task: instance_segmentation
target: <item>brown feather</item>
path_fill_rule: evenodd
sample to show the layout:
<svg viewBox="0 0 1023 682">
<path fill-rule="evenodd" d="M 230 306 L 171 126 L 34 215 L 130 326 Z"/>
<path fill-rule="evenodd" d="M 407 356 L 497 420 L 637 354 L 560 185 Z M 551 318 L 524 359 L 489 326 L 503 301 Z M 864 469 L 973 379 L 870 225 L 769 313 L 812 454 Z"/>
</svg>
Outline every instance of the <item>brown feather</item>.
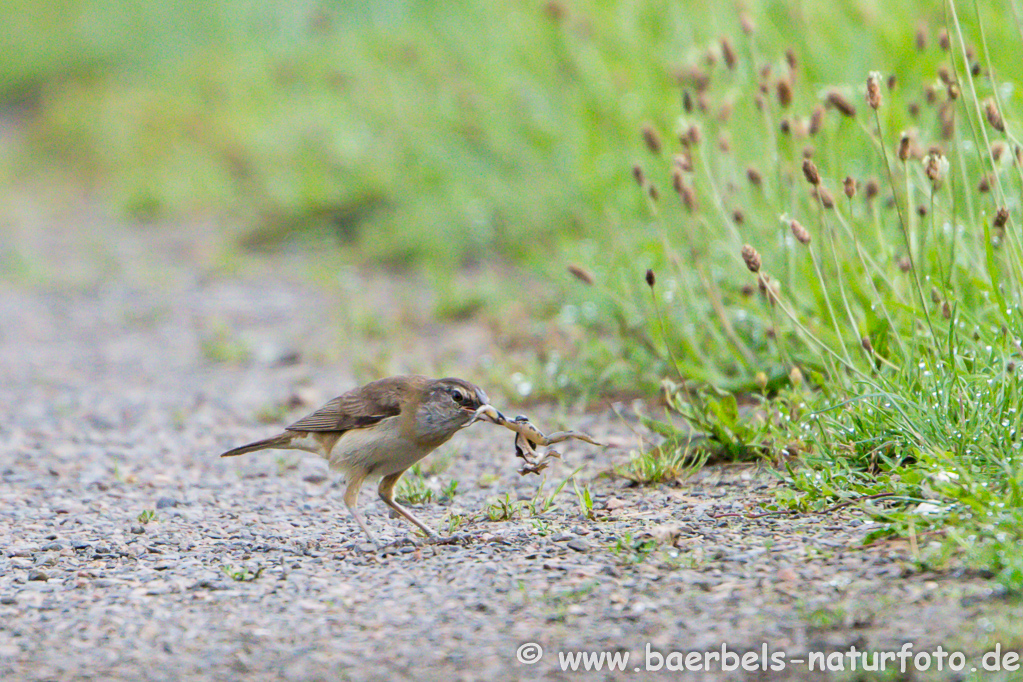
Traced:
<svg viewBox="0 0 1023 682">
<path fill-rule="evenodd" d="M 357 428 L 369 427 L 389 417 L 397 416 L 400 411 L 403 394 L 411 390 L 419 390 L 431 380 L 424 377 L 412 375 L 391 377 L 371 382 L 335 398 L 319 409 L 287 427 L 287 431 L 328 432 L 342 432 Z"/>
<path fill-rule="evenodd" d="M 287 446 L 293 438 L 293 434 L 285 433 L 277 436 L 253 442 L 224 452 L 220 457 L 227 457 L 236 456 L 259 450 L 279 448 Z"/>
</svg>

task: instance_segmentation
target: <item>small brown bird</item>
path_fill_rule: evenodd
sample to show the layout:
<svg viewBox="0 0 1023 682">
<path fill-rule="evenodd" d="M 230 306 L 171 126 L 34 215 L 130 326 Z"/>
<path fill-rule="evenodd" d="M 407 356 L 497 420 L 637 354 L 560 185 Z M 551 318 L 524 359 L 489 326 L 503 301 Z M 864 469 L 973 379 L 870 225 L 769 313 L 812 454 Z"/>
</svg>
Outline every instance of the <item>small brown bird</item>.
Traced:
<svg viewBox="0 0 1023 682">
<path fill-rule="evenodd" d="M 227 457 L 265 449 L 296 449 L 318 454 L 328 460 L 332 469 L 342 472 L 347 482 L 343 500 L 355 520 L 372 542 L 377 543 L 356 507 L 361 486 L 367 478 L 380 476 L 379 497 L 391 508 L 433 538 L 438 534 L 393 499 L 394 487 L 404 472 L 454 435 L 458 430 L 481 418 L 491 421 L 500 413 L 490 405 L 486 392 L 470 382 L 456 378 L 432 379 L 414 374 L 377 380 L 352 390 L 332 400 L 318 410 L 287 427 L 281 434 L 232 449 L 220 455 Z"/>
</svg>

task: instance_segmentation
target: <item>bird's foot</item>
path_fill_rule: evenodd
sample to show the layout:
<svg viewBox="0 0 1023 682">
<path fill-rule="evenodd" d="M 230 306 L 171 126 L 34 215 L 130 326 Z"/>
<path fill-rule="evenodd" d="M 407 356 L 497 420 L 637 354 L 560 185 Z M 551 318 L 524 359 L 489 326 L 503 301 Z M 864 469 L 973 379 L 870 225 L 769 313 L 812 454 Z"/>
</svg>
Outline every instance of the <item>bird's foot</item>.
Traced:
<svg viewBox="0 0 1023 682">
<path fill-rule="evenodd" d="M 389 553 L 398 551 L 402 546 L 407 545 L 415 546 L 416 542 L 412 539 L 407 537 L 402 537 L 386 542 L 382 542 L 374 538 L 363 541 L 351 543 L 348 547 L 349 550 L 355 550 L 367 553 L 378 553 L 380 552 Z"/>
<path fill-rule="evenodd" d="M 467 544 L 472 540 L 471 536 L 465 533 L 461 533 L 448 536 L 439 536 L 441 535 L 432 536 L 424 540 L 424 544 L 431 545 L 438 545 Z"/>
<path fill-rule="evenodd" d="M 417 548 L 420 544 L 416 539 L 406 536 L 381 544 L 377 544 L 376 551 L 385 554 L 392 554 L 401 552 L 404 547 Z"/>
</svg>

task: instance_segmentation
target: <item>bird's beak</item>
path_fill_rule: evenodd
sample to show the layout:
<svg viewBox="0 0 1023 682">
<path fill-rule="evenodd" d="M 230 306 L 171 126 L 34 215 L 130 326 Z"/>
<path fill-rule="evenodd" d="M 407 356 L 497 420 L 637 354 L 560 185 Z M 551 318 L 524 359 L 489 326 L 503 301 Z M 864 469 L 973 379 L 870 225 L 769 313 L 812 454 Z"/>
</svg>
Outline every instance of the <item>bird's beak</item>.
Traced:
<svg viewBox="0 0 1023 682">
<path fill-rule="evenodd" d="M 491 423 L 501 423 L 504 419 L 503 415 L 493 406 L 489 404 L 483 404 L 474 411 L 472 418 L 465 426 L 468 426 L 478 421 L 487 421 Z"/>
</svg>

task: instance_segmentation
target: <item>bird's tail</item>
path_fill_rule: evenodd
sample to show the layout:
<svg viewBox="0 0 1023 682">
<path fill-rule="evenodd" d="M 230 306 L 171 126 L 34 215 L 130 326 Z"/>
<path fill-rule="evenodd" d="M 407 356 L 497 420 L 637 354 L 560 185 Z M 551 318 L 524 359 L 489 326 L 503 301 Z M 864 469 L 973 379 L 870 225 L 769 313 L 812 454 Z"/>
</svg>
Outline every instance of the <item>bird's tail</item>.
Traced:
<svg viewBox="0 0 1023 682">
<path fill-rule="evenodd" d="M 288 432 L 273 437 L 253 442 L 224 452 L 220 457 L 227 457 L 236 456 L 259 450 L 280 448 L 287 449 L 290 447 L 294 434 Z"/>
</svg>

